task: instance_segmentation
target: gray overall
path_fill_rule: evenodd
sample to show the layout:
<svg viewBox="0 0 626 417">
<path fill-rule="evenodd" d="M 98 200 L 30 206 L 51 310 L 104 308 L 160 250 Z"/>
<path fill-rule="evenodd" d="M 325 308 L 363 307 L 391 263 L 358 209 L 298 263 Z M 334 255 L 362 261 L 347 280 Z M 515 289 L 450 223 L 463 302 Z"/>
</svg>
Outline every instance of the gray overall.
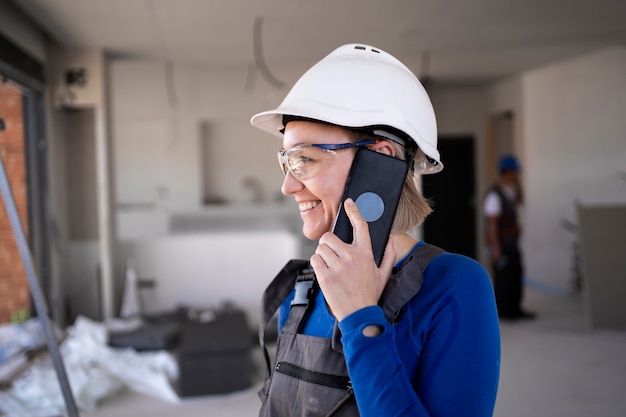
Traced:
<svg viewBox="0 0 626 417">
<path fill-rule="evenodd" d="M 261 323 L 259 330 L 259 338 L 266 360 L 268 375 L 264 388 L 258 393 L 263 401 L 259 417 L 334 417 L 359 416 L 344 358 L 337 322 L 331 339 L 301 334 L 301 330 L 313 305 L 315 294 L 319 289 L 307 261 L 291 259 L 265 290 L 262 300 Z M 390 323 L 394 324 L 400 319 L 401 309 L 420 289 L 423 281 L 423 272 L 431 259 L 444 251 L 431 245 L 417 247 L 399 270 L 395 270 L 381 297 L 379 303 Z M 265 346 L 265 331 L 268 323 L 294 287 L 296 291 L 287 320 L 278 337 L 276 359 L 272 372 L 269 355 Z"/>
</svg>

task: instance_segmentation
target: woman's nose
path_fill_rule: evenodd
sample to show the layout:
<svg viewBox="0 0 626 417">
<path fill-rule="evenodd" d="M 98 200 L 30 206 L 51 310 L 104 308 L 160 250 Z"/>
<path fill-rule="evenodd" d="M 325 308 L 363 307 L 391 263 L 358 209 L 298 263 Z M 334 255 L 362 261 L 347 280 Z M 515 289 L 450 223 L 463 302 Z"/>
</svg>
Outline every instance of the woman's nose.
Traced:
<svg viewBox="0 0 626 417">
<path fill-rule="evenodd" d="M 294 193 L 303 189 L 304 187 L 303 183 L 297 179 L 292 175 L 290 171 L 288 171 L 284 177 L 283 182 L 281 188 L 281 192 L 285 195 L 289 195 Z"/>
</svg>

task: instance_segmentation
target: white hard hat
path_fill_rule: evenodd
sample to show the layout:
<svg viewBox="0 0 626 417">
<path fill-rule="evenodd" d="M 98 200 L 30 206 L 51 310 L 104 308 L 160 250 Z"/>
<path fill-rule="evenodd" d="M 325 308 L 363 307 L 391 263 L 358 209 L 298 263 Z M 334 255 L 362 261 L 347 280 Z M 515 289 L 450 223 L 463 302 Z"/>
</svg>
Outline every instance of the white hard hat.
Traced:
<svg viewBox="0 0 626 417">
<path fill-rule="evenodd" d="M 439 172 L 443 167 L 437 147 L 437 132 L 435 115 L 429 96 L 415 75 L 403 64 L 393 56 L 377 48 L 361 44 L 348 44 L 338 48 L 309 69 L 296 83 L 279 106 L 275 109 L 256 114 L 250 119 L 253 126 L 282 137 L 284 116 L 315 120 L 349 128 L 370 128 L 378 135 L 397 141 L 398 136 L 411 138 L 421 151 L 416 156 L 416 171 L 423 174 Z"/>
</svg>

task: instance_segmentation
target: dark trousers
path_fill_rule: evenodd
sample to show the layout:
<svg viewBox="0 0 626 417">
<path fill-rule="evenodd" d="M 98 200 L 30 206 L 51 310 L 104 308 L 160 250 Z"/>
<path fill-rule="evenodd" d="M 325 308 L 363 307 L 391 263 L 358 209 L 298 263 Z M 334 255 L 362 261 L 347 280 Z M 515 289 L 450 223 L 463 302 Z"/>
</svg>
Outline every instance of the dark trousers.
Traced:
<svg viewBox="0 0 626 417">
<path fill-rule="evenodd" d="M 523 286 L 523 274 L 522 257 L 519 249 L 517 245 L 508 245 L 502 247 L 502 255 L 498 262 L 492 264 L 494 276 L 494 287 L 497 306 L 499 315 L 515 315 L 521 311 L 521 306 Z"/>
</svg>

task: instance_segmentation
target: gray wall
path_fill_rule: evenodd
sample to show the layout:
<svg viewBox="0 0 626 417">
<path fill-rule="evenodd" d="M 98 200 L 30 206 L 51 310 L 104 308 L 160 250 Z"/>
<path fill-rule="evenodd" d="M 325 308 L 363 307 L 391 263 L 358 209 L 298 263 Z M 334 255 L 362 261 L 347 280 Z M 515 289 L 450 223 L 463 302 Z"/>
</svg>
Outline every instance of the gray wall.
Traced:
<svg viewBox="0 0 626 417">
<path fill-rule="evenodd" d="M 575 202 L 590 203 L 626 202 L 626 185 L 624 178 L 626 167 L 626 46 L 605 49 L 557 64 L 527 72 L 522 75 L 523 127 L 523 162 L 525 167 L 523 177 L 527 187 L 524 245 L 530 277 L 557 286 L 567 286 L 570 279 L 572 234 L 561 225 L 563 218 L 576 223 Z"/>
</svg>

